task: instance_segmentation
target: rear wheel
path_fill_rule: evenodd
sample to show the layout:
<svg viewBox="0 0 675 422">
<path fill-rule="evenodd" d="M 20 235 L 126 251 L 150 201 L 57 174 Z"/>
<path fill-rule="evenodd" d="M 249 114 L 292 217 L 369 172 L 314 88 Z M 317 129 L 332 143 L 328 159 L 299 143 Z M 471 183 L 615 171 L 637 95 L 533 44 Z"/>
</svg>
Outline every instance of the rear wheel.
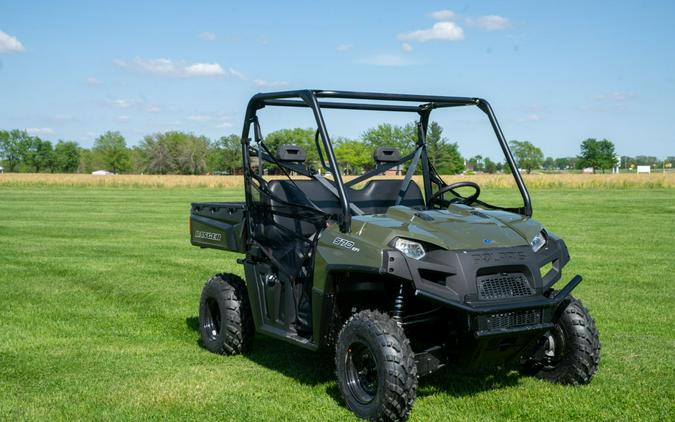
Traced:
<svg viewBox="0 0 675 422">
<path fill-rule="evenodd" d="M 390 317 L 377 311 L 361 311 L 350 318 L 339 333 L 336 345 L 336 371 L 338 386 L 348 408 L 358 416 L 369 420 L 388 421 L 398 421 L 406 419 L 411 409 L 416 394 L 417 376 L 414 354 L 402 328 Z"/>
<path fill-rule="evenodd" d="M 560 315 L 554 328 L 545 334 L 534 351 L 533 355 L 526 357 L 523 361 L 522 372 L 555 383 L 576 385 L 589 383 L 597 370 L 599 363 L 601 345 L 599 339 L 599 334 L 594 321 L 589 312 L 578 299 L 571 297 L 562 303 Z"/>
<path fill-rule="evenodd" d="M 219 274 L 208 280 L 204 287 L 201 295 L 199 311 L 199 322 L 201 337 L 204 345 L 209 351 L 220 354 L 232 355 L 246 352 L 249 348 L 253 337 L 254 331 L 251 312 L 244 281 L 236 275 L 230 274 Z"/>
</svg>

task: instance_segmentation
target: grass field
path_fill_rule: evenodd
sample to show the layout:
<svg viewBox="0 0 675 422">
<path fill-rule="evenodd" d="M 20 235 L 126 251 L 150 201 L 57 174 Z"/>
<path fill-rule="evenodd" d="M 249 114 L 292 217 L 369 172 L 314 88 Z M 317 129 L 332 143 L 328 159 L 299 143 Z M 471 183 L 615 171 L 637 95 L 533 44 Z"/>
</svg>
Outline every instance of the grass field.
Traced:
<svg viewBox="0 0 675 422">
<path fill-rule="evenodd" d="M 224 357 L 211 354 L 198 345 L 197 306 L 200 290 L 206 278 L 217 271 L 240 271 L 232 254 L 190 247 L 186 231 L 190 201 L 240 199 L 241 189 L 54 186 L 0 183 L 0 420 L 218 419 L 229 420 L 350 420 L 354 417 L 339 401 L 330 355 L 310 353 L 258 335 L 250 356 Z M 673 420 L 675 397 L 675 195 L 672 189 L 557 189 L 533 189 L 535 216 L 567 240 L 572 258 L 565 277 L 580 273 L 586 278 L 576 293 L 590 309 L 599 326 L 603 348 L 599 373 L 590 385 L 576 388 L 552 385 L 505 370 L 471 372 L 448 368 L 422 380 L 410 420 Z M 493 196 L 508 194 L 498 190 Z"/>
</svg>

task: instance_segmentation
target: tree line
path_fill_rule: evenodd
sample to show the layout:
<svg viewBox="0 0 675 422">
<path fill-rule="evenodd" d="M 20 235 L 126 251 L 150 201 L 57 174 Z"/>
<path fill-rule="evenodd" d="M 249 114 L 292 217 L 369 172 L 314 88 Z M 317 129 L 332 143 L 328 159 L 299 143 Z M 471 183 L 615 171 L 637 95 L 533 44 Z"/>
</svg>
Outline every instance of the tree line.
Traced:
<svg viewBox="0 0 675 422">
<path fill-rule="evenodd" d="M 92 148 L 82 148 L 75 141 L 59 140 L 54 143 L 20 130 L 0 130 L 0 163 L 6 172 L 29 172 L 90 173 L 96 170 L 106 170 L 117 173 L 172 174 L 241 174 L 242 168 L 240 136 L 228 135 L 215 140 L 191 133 L 172 131 L 147 135 L 136 146 L 128 147 L 125 138 L 118 132 L 108 131 L 96 138 Z M 603 172 L 618 166 L 627 169 L 640 165 L 649 165 L 656 168 L 669 167 L 675 160 L 672 156 L 662 160 L 647 156 L 616 158 L 614 145 L 610 140 L 589 138 L 581 142 L 579 156 L 555 158 L 545 157 L 541 149 L 527 141 L 511 141 L 510 146 L 519 168 L 529 173 L 533 170 L 562 171 L 589 167 Z M 413 122 L 403 126 L 382 124 L 364 131 L 358 139 L 339 137 L 333 140 L 335 156 L 341 168 L 347 174 L 359 174 L 374 167 L 372 153 L 378 147 L 385 146 L 398 148 L 403 156 L 414 151 L 417 127 Z M 444 136 L 442 127 L 436 122 L 430 123 L 426 139 L 427 148 L 431 162 L 440 174 L 456 174 L 468 171 L 490 173 L 511 172 L 507 164 L 479 155 L 463 158 L 456 142 L 451 142 Z M 273 152 L 281 144 L 293 144 L 303 147 L 307 153 L 307 161 L 317 167 L 320 160 L 315 143 L 315 130 L 310 128 L 296 128 L 273 131 L 265 137 L 265 143 Z"/>
<path fill-rule="evenodd" d="M 627 170 L 633 169 L 638 165 L 648 165 L 654 168 L 670 168 L 675 161 L 675 156 L 668 156 L 663 161 L 651 156 L 640 156 L 634 157 L 624 156 L 618 157 L 615 152 L 615 146 L 611 141 L 604 139 L 586 138 L 580 145 L 580 155 L 576 156 L 556 158 L 545 157 L 541 149 L 526 141 L 511 141 L 510 146 L 518 163 L 520 168 L 526 170 L 528 174 L 534 169 L 541 169 L 551 171 L 560 171 L 590 168 L 594 173 L 599 170 L 603 172 L 616 168 Z"/>
<path fill-rule="evenodd" d="M 58 140 L 55 144 L 21 130 L 0 131 L 0 161 L 7 172 L 32 172 L 89 173 L 96 170 L 105 170 L 117 173 L 170 174 L 203 174 L 207 173 L 238 174 L 242 173 L 242 163 L 240 137 L 236 135 L 224 136 L 216 140 L 186 132 L 172 131 L 147 135 L 136 146 L 128 147 L 125 139 L 119 132 L 109 131 L 96 138 L 92 148 L 83 148 L 73 141 Z M 404 126 L 385 124 L 366 130 L 358 140 L 341 137 L 333 140 L 335 155 L 341 167 L 349 174 L 361 173 L 374 167 L 372 153 L 377 147 L 384 146 L 397 147 L 404 156 L 414 149 L 417 127 L 412 123 Z M 430 126 L 427 138 L 427 145 L 434 165 L 440 173 L 453 174 L 462 172 L 465 167 L 456 143 L 450 143 L 442 134 L 442 128 L 434 121 Z M 274 131 L 265 136 L 265 144 L 274 152 L 280 144 L 293 144 L 303 147 L 307 152 L 307 162 L 316 164 L 320 161 L 315 142 L 315 130 L 310 128 L 295 128 Z"/>
</svg>

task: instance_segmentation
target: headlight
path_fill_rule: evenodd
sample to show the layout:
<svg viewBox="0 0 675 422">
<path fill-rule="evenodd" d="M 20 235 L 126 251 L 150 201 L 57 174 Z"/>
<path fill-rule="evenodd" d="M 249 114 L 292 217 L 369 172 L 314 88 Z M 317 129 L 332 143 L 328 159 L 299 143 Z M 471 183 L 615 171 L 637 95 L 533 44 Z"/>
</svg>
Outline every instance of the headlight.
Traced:
<svg viewBox="0 0 675 422">
<path fill-rule="evenodd" d="M 418 260 L 425 256 L 425 251 L 421 243 L 409 240 L 402 238 L 397 238 L 394 245 L 395 249 L 401 252 L 408 257 Z"/>
<path fill-rule="evenodd" d="M 530 243 L 533 251 L 538 252 L 546 243 L 546 236 L 544 231 L 542 230 L 541 232 L 536 235 Z"/>
</svg>

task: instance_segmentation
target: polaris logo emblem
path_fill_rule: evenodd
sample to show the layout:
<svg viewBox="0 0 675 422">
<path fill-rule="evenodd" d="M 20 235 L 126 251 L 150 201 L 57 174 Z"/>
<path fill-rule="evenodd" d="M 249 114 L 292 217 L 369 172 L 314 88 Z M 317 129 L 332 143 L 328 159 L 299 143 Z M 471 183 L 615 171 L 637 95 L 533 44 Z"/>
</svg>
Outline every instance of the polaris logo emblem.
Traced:
<svg viewBox="0 0 675 422">
<path fill-rule="evenodd" d="M 509 252 L 487 253 L 475 253 L 471 255 L 473 260 L 476 264 L 499 263 L 505 263 L 517 261 L 521 261 L 526 260 L 527 256 L 524 252 L 517 251 L 519 252 Z"/>
<path fill-rule="evenodd" d="M 214 241 L 221 241 L 222 239 L 222 234 L 218 233 L 196 230 L 194 233 L 194 238 L 203 239 Z"/>
<path fill-rule="evenodd" d="M 348 249 L 354 252 L 358 252 L 361 250 L 358 248 L 353 246 L 356 244 L 354 242 L 340 237 L 336 237 L 333 241 L 332 243 L 338 246 L 340 246 L 346 249 Z"/>
</svg>

